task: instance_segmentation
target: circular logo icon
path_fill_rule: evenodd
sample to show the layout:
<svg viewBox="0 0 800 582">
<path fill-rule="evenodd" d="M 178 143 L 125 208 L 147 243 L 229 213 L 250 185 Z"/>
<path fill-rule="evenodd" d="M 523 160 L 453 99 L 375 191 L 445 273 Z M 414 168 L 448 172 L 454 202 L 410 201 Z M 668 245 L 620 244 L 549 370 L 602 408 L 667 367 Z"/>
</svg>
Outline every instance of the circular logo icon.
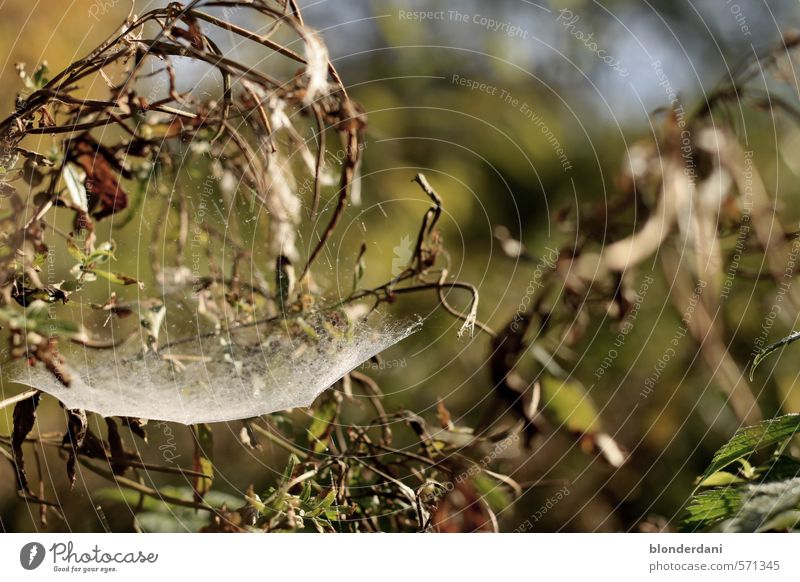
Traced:
<svg viewBox="0 0 800 582">
<path fill-rule="evenodd" d="M 44 546 L 37 542 L 30 542 L 23 546 L 20 552 L 20 562 L 23 568 L 27 570 L 33 570 L 41 565 L 45 557 L 46 552 Z"/>
</svg>

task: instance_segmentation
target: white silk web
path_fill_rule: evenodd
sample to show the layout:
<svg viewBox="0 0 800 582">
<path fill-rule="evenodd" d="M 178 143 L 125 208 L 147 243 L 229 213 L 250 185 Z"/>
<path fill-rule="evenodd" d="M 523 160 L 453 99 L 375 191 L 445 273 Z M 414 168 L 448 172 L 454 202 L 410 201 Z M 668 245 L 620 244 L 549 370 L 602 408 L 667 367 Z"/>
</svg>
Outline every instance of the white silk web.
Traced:
<svg viewBox="0 0 800 582">
<path fill-rule="evenodd" d="M 321 318 L 305 320 L 297 318 L 239 328 L 220 335 L 206 335 L 171 343 L 157 352 L 130 358 L 87 356 L 80 365 L 70 357 L 71 386 L 66 387 L 42 367 L 26 367 L 13 374 L 12 380 L 41 390 L 59 399 L 67 408 L 91 411 L 104 416 L 122 416 L 184 423 L 218 422 L 249 418 L 291 408 L 310 406 L 316 397 L 351 370 L 417 331 L 422 322 L 365 322 L 335 326 Z"/>
</svg>

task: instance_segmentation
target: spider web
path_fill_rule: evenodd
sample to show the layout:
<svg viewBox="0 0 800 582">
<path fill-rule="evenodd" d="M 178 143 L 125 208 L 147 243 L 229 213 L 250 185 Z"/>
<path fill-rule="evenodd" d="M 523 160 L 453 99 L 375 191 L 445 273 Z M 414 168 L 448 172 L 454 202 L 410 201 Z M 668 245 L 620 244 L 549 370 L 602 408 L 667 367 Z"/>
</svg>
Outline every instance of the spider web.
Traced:
<svg viewBox="0 0 800 582">
<path fill-rule="evenodd" d="M 287 409 L 310 406 L 315 398 L 351 370 L 420 329 L 422 320 L 361 322 L 335 326 L 318 316 L 314 319 L 290 319 L 237 328 L 221 334 L 205 334 L 175 342 L 159 350 L 158 354 L 149 353 L 130 358 L 117 358 L 113 355 L 105 360 L 85 354 L 81 366 L 71 357 L 67 363 L 72 385 L 66 387 L 44 368 L 27 367 L 11 375 L 13 381 L 39 389 L 57 398 L 69 409 L 82 409 L 106 416 L 119 416 L 178 422 L 185 424 L 228 421 L 249 418 Z"/>
</svg>

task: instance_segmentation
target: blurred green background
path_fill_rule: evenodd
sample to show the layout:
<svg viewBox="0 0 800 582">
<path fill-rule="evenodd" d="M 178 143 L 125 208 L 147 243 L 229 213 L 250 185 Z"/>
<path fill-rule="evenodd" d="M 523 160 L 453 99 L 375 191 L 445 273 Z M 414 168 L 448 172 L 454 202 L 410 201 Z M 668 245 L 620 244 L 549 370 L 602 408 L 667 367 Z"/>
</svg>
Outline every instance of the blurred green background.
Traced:
<svg viewBox="0 0 800 582">
<path fill-rule="evenodd" d="M 531 277 L 531 266 L 504 257 L 492 232 L 502 224 L 537 257 L 570 240 L 571 232 L 553 219 L 559 210 L 571 206 L 577 215 L 612 196 L 628 147 L 651 134 L 651 112 L 669 104 L 653 64 L 657 62 L 688 107 L 698 103 L 736 63 L 766 49 L 800 22 L 796 2 L 722 1 L 525 1 L 521 0 L 412 2 L 331 0 L 299 3 L 309 24 L 322 31 L 332 58 L 350 92 L 369 114 L 360 206 L 350 208 L 342 226 L 340 263 L 350 267 L 361 239 L 368 241 L 368 283 L 381 283 L 391 276 L 396 251 L 413 239 L 428 202 L 410 179 L 422 170 L 444 199 L 443 233 L 453 275 L 478 286 L 481 296 L 479 318 L 498 329 L 514 315 Z M 561 366 L 590 387 L 605 427 L 632 455 L 620 471 L 614 471 L 563 435 L 547 437 L 530 449 L 508 450 L 499 465 L 521 483 L 551 479 L 571 481 L 570 493 L 535 524 L 535 531 L 627 531 L 674 518 L 714 450 L 739 426 L 688 337 L 649 398 L 642 400 L 639 393 L 679 322 L 659 269 L 646 262 L 636 276 L 652 275 L 657 281 L 643 300 L 640 314 L 611 368 L 595 383 L 595 372 L 609 352 L 617 332 L 610 320 L 595 312 L 583 339 L 560 355 Z M 486 337 L 456 339 L 459 322 L 440 311 L 433 296 L 418 296 L 401 310 L 426 315 L 425 331 L 386 353 L 385 360 L 404 360 L 403 366 L 374 373 L 387 394 L 387 410 L 404 408 L 434 419 L 437 400 L 442 398 L 457 423 L 473 426 L 488 410 L 504 408 L 493 396 L 485 360 L 490 348 Z M 13 64 L 24 61 L 30 70 L 46 59 L 51 71 L 59 70 L 113 32 L 131 9 L 125 0 L 90 1 L 0 0 L 0 111 L 11 113 L 19 83 Z M 788 231 L 800 220 L 795 174 L 798 131 L 762 113 L 748 112 L 735 122 L 739 135 L 745 134 L 769 190 L 777 197 L 781 220 Z M 130 529 L 130 512 L 91 500 L 94 490 L 109 484 L 84 475 L 69 493 L 61 460 L 45 457 L 43 463 L 66 513 L 66 523 L 51 520 L 52 530 Z M 218 491 L 236 494 L 253 482 L 257 490 L 273 482 L 286 461 L 279 451 L 249 452 L 237 442 L 238 427 L 217 428 Z M 742 366 L 746 362 L 775 289 L 738 279 L 726 307 L 731 351 Z M 796 369 L 790 354 L 757 375 L 753 386 L 766 415 L 800 410 L 800 392 L 794 389 Z M 38 530 L 37 509 L 16 499 L 11 465 L 0 465 L 0 531 Z M 558 487 L 534 487 L 501 516 L 501 529 L 512 531 L 546 503 Z M 174 437 L 178 453 L 191 462 L 191 442 L 185 429 L 164 425 L 151 432 L 151 458 Z M 63 430 L 63 412 L 47 397 L 40 408 L 39 431 Z M 769 339 L 776 339 L 795 324 L 795 314 L 783 313 Z M 255 30 L 264 24 L 248 15 L 234 13 L 230 19 Z M 593 42 L 625 72 L 608 67 L 589 46 Z M 11 409 L 0 411 L 0 434 L 10 432 Z M 135 245 L 135 230 L 115 234 L 118 243 Z M 136 13 L 159 3 L 136 2 Z M 412 15 L 420 11 L 435 13 L 422 21 Z M 4 398 L 18 388 L 4 384 Z M 196 527 L 188 514 L 185 528 Z"/>
</svg>

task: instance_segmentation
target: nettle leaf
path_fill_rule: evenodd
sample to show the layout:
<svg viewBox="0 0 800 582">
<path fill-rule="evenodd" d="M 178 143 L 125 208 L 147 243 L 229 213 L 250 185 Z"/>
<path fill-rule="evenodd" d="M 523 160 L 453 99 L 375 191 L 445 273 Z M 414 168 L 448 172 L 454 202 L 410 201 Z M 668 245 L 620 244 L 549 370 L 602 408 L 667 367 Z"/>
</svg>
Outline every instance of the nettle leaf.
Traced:
<svg viewBox="0 0 800 582">
<path fill-rule="evenodd" d="M 18 64 L 17 67 L 18 72 L 26 88 L 32 91 L 36 91 L 42 89 L 49 81 L 47 76 L 49 72 L 46 64 L 40 64 L 32 74 L 28 74 L 25 70 L 24 64 Z"/>
<path fill-rule="evenodd" d="M 690 500 L 680 528 L 687 531 L 714 529 L 733 532 L 782 531 L 797 528 L 800 516 L 800 461 L 783 454 L 776 454 L 765 464 L 753 468 L 746 458 L 758 451 L 777 447 L 780 453 L 785 445 L 800 429 L 800 414 L 789 414 L 738 430 L 730 440 L 716 452 L 698 487 L 715 487 L 695 494 Z M 741 464 L 740 475 L 721 470 L 736 462 Z"/>
<path fill-rule="evenodd" d="M 685 511 L 685 514 L 680 526 L 681 531 L 689 531 L 708 530 L 716 524 L 736 514 L 742 507 L 742 498 L 738 489 L 729 487 L 704 491 L 693 496 Z"/>
<path fill-rule="evenodd" d="M 726 467 L 737 460 L 745 458 L 758 451 L 785 441 L 795 435 L 800 429 L 800 414 L 790 414 L 761 422 L 756 425 L 739 429 L 734 435 L 731 440 L 716 452 L 711 463 L 703 475 L 704 479 Z"/>
<path fill-rule="evenodd" d="M 737 512 L 719 525 L 718 530 L 725 532 L 754 532 L 769 531 L 776 528 L 783 529 L 793 528 L 797 522 L 800 506 L 800 477 L 786 481 L 746 486 L 738 490 L 741 496 L 741 506 Z"/>
</svg>

